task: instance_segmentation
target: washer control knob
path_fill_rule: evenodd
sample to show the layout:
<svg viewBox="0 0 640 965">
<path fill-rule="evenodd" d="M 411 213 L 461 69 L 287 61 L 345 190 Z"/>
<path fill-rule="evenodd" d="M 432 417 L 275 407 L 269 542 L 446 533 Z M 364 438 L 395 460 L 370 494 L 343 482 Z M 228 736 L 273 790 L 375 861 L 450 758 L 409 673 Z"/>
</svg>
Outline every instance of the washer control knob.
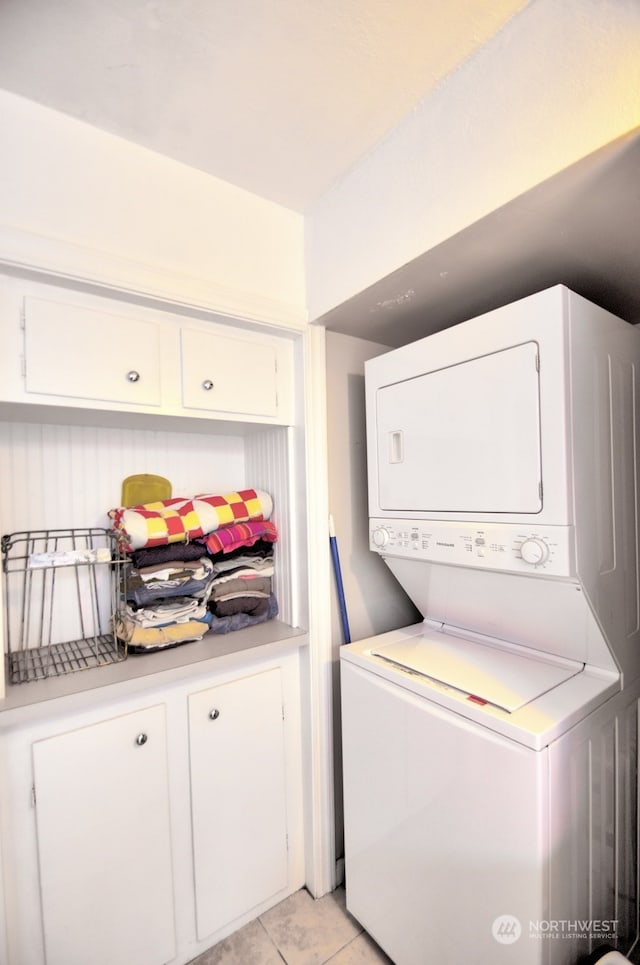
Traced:
<svg viewBox="0 0 640 965">
<path fill-rule="evenodd" d="M 538 538 L 528 538 L 522 542 L 520 549 L 522 558 L 526 563 L 533 565 L 539 565 L 545 562 L 549 557 L 549 547 L 544 541 Z"/>
<path fill-rule="evenodd" d="M 372 531 L 372 542 L 376 547 L 381 548 L 385 546 L 389 542 L 390 536 L 389 531 L 384 527 L 378 527 Z"/>
</svg>

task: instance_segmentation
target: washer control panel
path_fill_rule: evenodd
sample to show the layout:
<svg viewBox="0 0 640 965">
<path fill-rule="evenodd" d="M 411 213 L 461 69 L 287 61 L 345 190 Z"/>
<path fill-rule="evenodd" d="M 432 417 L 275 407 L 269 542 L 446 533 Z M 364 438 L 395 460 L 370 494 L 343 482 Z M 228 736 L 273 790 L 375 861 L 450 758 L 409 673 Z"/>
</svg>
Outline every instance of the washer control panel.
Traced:
<svg viewBox="0 0 640 965">
<path fill-rule="evenodd" d="M 457 523 L 423 520 L 371 518 L 370 523 L 370 548 L 384 556 L 391 556 L 510 572 L 569 577 L 575 576 L 573 544 L 573 528 L 568 526 L 546 526 L 536 527 L 529 524 Z"/>
</svg>

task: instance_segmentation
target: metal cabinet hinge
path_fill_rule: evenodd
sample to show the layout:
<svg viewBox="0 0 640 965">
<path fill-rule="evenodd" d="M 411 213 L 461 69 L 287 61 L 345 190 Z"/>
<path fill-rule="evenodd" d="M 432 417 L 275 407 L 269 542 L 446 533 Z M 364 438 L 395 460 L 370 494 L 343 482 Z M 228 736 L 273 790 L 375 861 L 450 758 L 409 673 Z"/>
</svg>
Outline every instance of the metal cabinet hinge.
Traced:
<svg viewBox="0 0 640 965">
<path fill-rule="evenodd" d="M 539 499 L 542 504 L 543 501 L 543 485 L 541 480 L 539 483 Z"/>
<path fill-rule="evenodd" d="M 36 806 L 36 793 L 35 784 L 33 784 L 31 788 L 31 807 L 35 808 Z"/>
</svg>

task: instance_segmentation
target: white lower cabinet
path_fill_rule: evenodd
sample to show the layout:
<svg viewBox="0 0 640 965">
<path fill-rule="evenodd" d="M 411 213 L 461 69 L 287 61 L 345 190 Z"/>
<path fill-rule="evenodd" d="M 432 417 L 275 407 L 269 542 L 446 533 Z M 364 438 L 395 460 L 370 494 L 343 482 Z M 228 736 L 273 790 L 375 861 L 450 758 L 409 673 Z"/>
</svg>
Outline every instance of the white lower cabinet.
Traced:
<svg viewBox="0 0 640 965">
<path fill-rule="evenodd" d="M 13 711 L 0 714 L 0 885 L 4 882 L 4 909 L 0 906 L 0 964 L 11 965 L 183 965 L 304 884 L 304 836 L 300 726 L 300 670 L 297 650 L 241 664 L 240 668 L 187 674 L 142 687 L 139 694 L 92 691 L 57 707 L 48 717 L 45 703 L 34 716 L 28 706 L 17 719 Z"/>
<path fill-rule="evenodd" d="M 189 716 L 192 818 L 195 874 L 197 934 L 200 940 L 215 932 L 250 908 L 257 906 L 286 887 L 288 871 L 285 754 L 282 685 L 278 668 L 193 694 L 189 698 Z"/>
<path fill-rule="evenodd" d="M 46 965 L 156 965 L 172 960 L 175 954 L 174 906 L 164 706 L 156 706 L 33 743 L 33 760 L 39 866 Z"/>
</svg>

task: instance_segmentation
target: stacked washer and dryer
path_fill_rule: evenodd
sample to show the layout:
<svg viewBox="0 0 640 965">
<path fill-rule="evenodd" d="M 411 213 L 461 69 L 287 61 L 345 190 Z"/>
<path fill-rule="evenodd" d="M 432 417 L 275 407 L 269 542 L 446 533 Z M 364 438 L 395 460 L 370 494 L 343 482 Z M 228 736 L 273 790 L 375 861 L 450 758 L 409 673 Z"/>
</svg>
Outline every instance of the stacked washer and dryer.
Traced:
<svg viewBox="0 0 640 965">
<path fill-rule="evenodd" d="M 560 285 L 378 357 L 366 364 L 370 543 L 423 614 L 422 623 L 342 647 L 341 668 L 347 908 L 397 965 L 569 965 L 608 947 L 627 955 L 638 937 L 638 701 L 640 694 L 640 418 L 640 331 Z"/>
</svg>

